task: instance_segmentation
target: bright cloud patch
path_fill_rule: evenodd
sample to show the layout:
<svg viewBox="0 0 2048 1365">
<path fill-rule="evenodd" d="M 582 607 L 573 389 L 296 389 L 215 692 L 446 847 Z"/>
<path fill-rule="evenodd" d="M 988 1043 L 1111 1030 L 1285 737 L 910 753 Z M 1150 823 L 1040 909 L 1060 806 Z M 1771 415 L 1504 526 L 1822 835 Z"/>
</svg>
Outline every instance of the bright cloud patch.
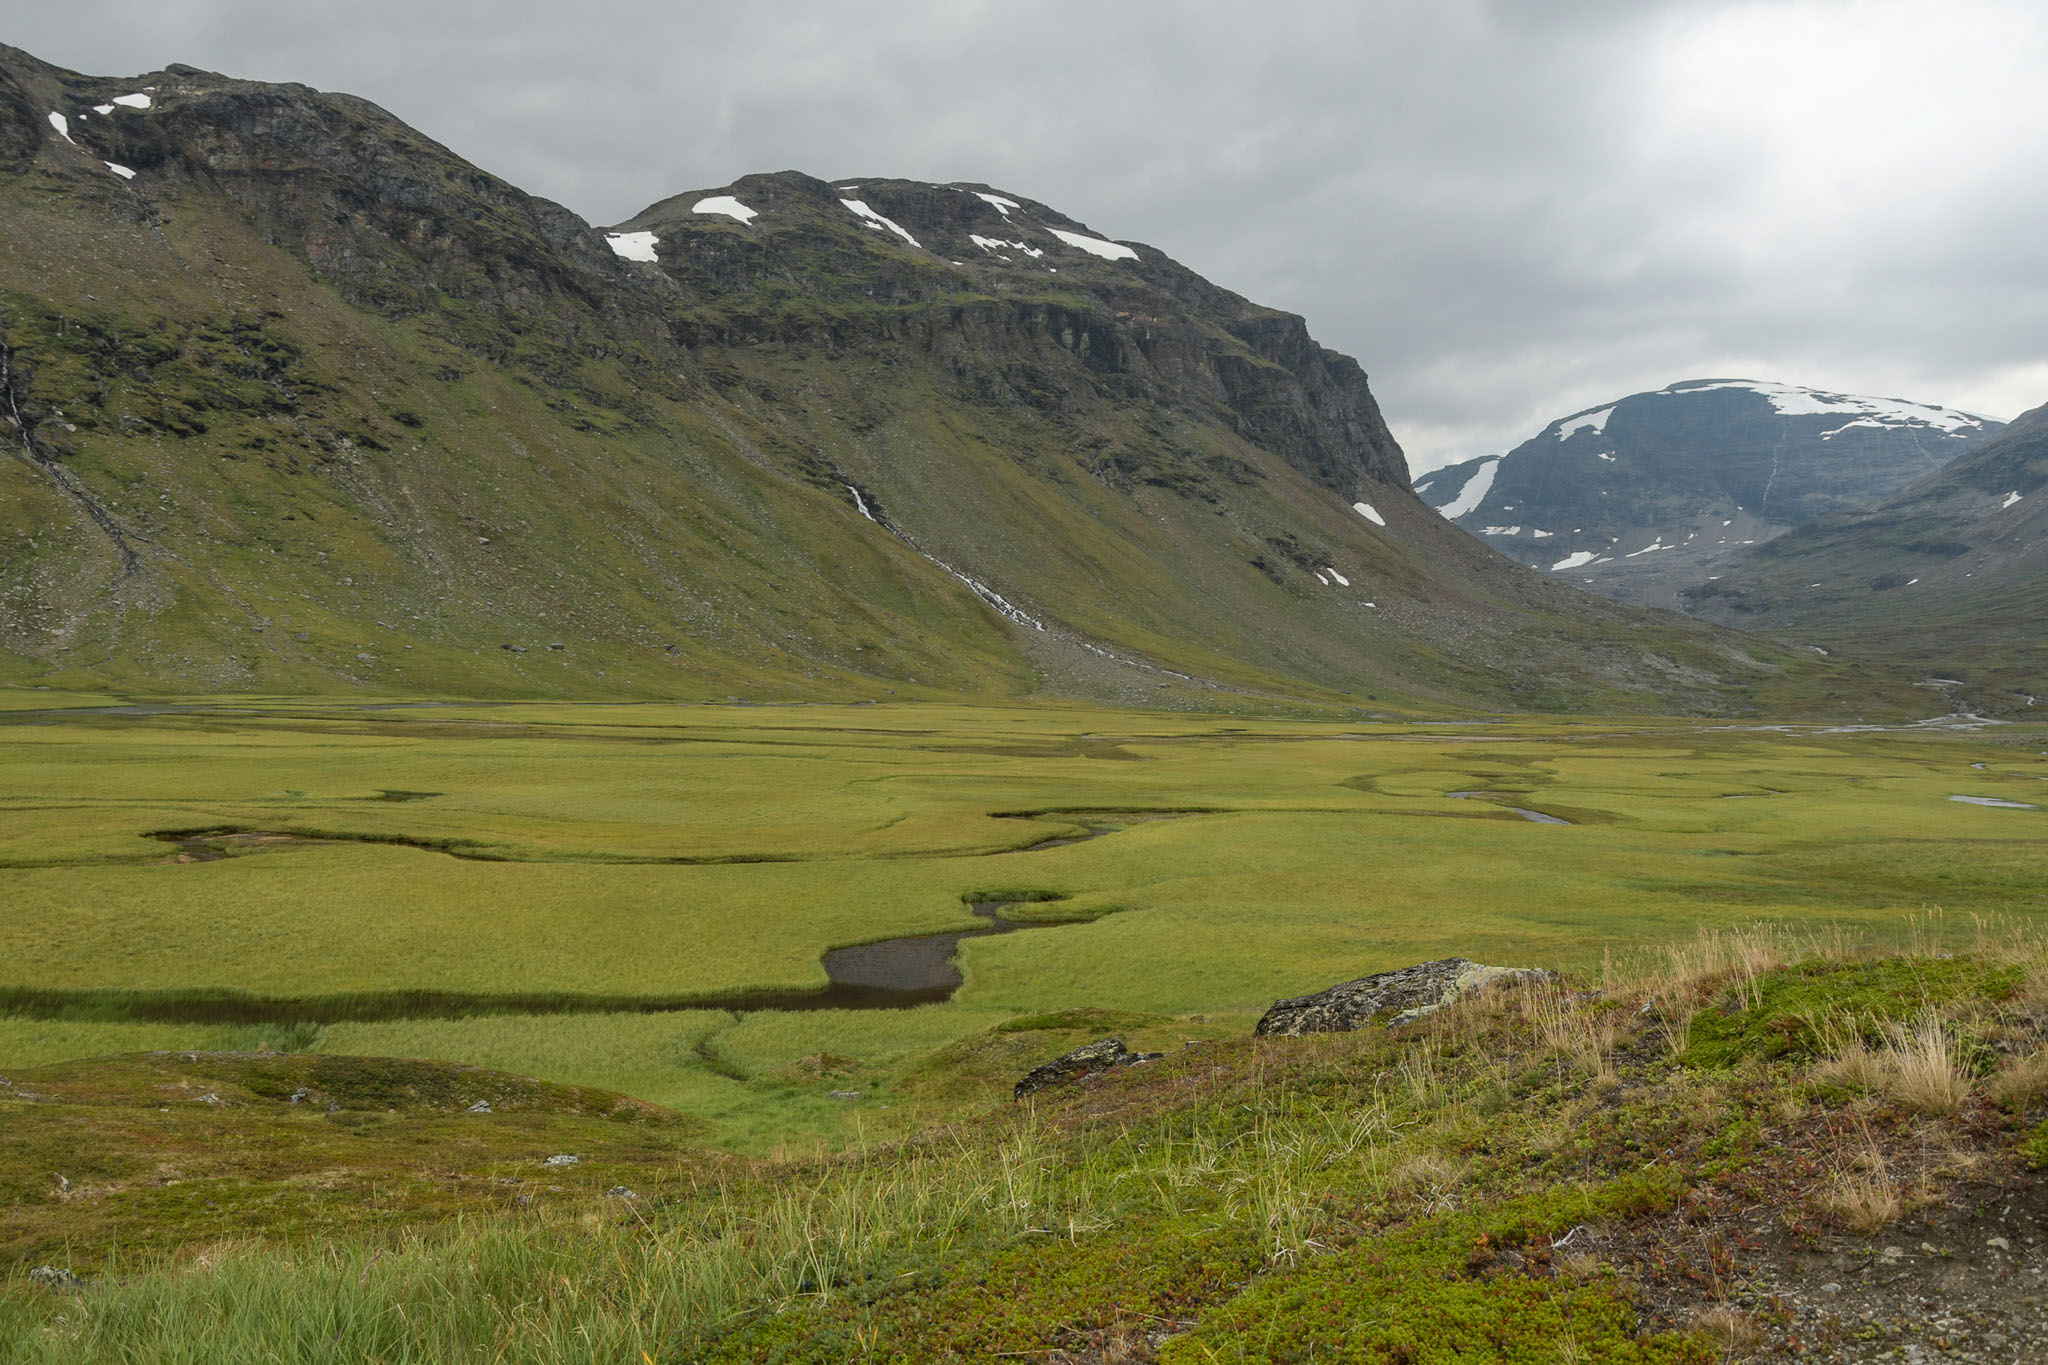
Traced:
<svg viewBox="0 0 2048 1365">
<path fill-rule="evenodd" d="M 1378 526 L 1385 527 L 1387 524 L 1383 516 L 1371 505 L 1363 502 L 1353 503 L 1353 509 L 1370 522 Z"/>
<path fill-rule="evenodd" d="M 873 229 L 891 231 L 913 247 L 923 249 L 915 237 L 899 225 L 874 210 L 863 201 L 855 199 L 841 199 L 842 205 L 861 218 Z"/>
<path fill-rule="evenodd" d="M 1055 228 L 1047 228 L 1051 233 L 1067 244 L 1107 260 L 1138 259 L 1138 254 L 1134 249 L 1120 244 L 1065 231 Z"/>
<path fill-rule="evenodd" d="M 634 261 L 652 263 L 658 260 L 654 249 L 659 238 L 652 232 L 634 232 L 630 233 L 606 233 L 607 241 L 616 254 L 625 259 Z"/>
<path fill-rule="evenodd" d="M 734 196 L 710 196 L 700 200 L 693 206 L 693 213 L 730 216 L 743 224 L 750 225 L 752 219 L 757 215 L 757 211 L 746 206 Z"/>
<path fill-rule="evenodd" d="M 1492 459 L 1483 463 L 1478 470 L 1467 482 L 1456 498 L 1438 509 L 1445 518 L 1455 520 L 1476 510 L 1491 489 L 1500 463 L 1500 459 Z"/>
</svg>

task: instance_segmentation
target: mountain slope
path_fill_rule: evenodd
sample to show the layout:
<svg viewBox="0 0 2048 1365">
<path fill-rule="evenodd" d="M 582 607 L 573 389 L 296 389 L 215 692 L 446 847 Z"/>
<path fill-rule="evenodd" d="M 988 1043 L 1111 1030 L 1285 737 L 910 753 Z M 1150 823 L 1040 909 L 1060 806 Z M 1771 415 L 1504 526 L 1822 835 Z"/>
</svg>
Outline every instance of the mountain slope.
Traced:
<svg viewBox="0 0 2048 1365">
<path fill-rule="evenodd" d="M 1796 525 L 1889 494 L 1995 434 L 2003 424 L 1947 408 L 1745 380 L 1692 380 L 1560 418 L 1503 457 L 1468 461 L 1418 479 L 1417 491 L 1428 503 L 1512 557 L 1619 600 L 1671 608 L 1683 589 L 1708 580 L 1718 558 L 1745 545 L 1762 543 Z"/>
<path fill-rule="evenodd" d="M 1488 705 L 1726 709 L 1774 699 L 1871 702 L 1869 684 L 1681 622 L 1611 608 L 1510 566 L 1421 506 L 1357 364 L 1314 343 L 1300 318 L 1246 303 L 1147 247 L 1115 244 L 1043 205 L 981 187 L 772 175 L 662 201 L 607 234 L 486 174 L 364 101 L 179 68 L 119 82 L 64 73 L 11 49 L 0 53 L 0 364 L 17 453 L 0 474 L 0 674 L 26 680 L 180 691 L 372 689 L 395 692 L 682 696 L 1073 693 L 1176 702 L 1239 693 Z"/>
<path fill-rule="evenodd" d="M 1955 681 L 1950 691 L 1985 709 L 2023 711 L 2048 701 L 2048 526 L 2048 405 L 2020 416 L 1995 439 L 1876 505 L 1804 526 L 1729 562 L 1722 578 L 1688 593 L 1688 607 L 1709 619 L 1786 634 L 1905 663 Z"/>
</svg>

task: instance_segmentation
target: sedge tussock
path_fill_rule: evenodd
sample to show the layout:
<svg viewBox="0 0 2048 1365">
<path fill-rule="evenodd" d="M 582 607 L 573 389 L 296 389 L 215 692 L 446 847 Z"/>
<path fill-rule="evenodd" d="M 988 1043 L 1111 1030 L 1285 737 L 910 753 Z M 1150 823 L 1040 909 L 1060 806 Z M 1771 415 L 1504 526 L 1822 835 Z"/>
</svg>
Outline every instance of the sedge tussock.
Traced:
<svg viewBox="0 0 2048 1365">
<path fill-rule="evenodd" d="M 1894 1098 L 1907 1109 L 1930 1115 L 1952 1115 L 1959 1111 L 1972 1089 L 1969 1074 L 1958 1059 L 1958 1045 L 1946 1022 L 1930 1014 L 1910 1029 L 1894 1024 L 1889 1055 L 1889 1088 Z"/>
<path fill-rule="evenodd" d="M 2037 1047 L 2033 1052 L 2017 1060 L 1997 1073 L 1985 1087 L 1987 1097 L 2002 1107 L 2015 1112 L 2025 1112 L 2048 1102 L 2048 1048 Z"/>
</svg>

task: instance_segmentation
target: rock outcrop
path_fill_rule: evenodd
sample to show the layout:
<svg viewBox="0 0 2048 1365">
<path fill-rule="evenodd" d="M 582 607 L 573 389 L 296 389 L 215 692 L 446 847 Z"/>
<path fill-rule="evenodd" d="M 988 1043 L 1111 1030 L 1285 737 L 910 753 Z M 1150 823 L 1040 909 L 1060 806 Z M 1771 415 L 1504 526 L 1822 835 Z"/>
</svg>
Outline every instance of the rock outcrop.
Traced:
<svg viewBox="0 0 2048 1365">
<path fill-rule="evenodd" d="M 1114 1067 L 1157 1060 L 1164 1054 L 1132 1052 L 1120 1038 L 1110 1037 L 1085 1045 L 1033 1069 L 1018 1082 L 1014 1091 L 1014 1098 L 1021 1100 L 1024 1096 L 1055 1085 L 1079 1080 L 1086 1076 L 1101 1073 Z"/>
<path fill-rule="evenodd" d="M 1353 1031 L 1376 1023 L 1392 1028 L 1427 1015 L 1470 996 L 1503 986 L 1555 983 L 1559 977 L 1549 969 L 1500 967 L 1476 963 L 1464 958 L 1448 958 L 1350 980 L 1313 995 L 1276 1001 L 1256 1025 L 1256 1036 L 1298 1036 L 1311 1033 Z"/>
</svg>

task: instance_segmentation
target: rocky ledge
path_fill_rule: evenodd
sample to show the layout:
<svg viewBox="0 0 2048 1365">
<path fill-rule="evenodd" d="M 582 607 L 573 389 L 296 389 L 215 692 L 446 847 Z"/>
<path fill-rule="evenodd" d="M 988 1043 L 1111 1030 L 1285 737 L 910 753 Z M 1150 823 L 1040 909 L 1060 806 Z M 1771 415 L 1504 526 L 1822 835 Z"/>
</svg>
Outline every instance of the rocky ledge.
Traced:
<svg viewBox="0 0 2048 1365">
<path fill-rule="evenodd" d="M 1450 957 L 1347 981 L 1314 995 L 1277 1000 L 1255 1026 L 1256 1036 L 1297 1036 L 1312 1033 L 1353 1031 L 1378 1022 L 1391 1029 L 1427 1015 L 1457 1001 L 1498 987 L 1556 983 L 1559 975 L 1547 969 L 1492 966 Z"/>
<path fill-rule="evenodd" d="M 1033 1069 L 1016 1084 L 1014 1098 L 1020 1100 L 1027 1095 L 1054 1085 L 1077 1080 L 1120 1066 L 1157 1060 L 1164 1054 L 1131 1052 L 1120 1038 L 1110 1037 L 1085 1045 Z"/>
</svg>

